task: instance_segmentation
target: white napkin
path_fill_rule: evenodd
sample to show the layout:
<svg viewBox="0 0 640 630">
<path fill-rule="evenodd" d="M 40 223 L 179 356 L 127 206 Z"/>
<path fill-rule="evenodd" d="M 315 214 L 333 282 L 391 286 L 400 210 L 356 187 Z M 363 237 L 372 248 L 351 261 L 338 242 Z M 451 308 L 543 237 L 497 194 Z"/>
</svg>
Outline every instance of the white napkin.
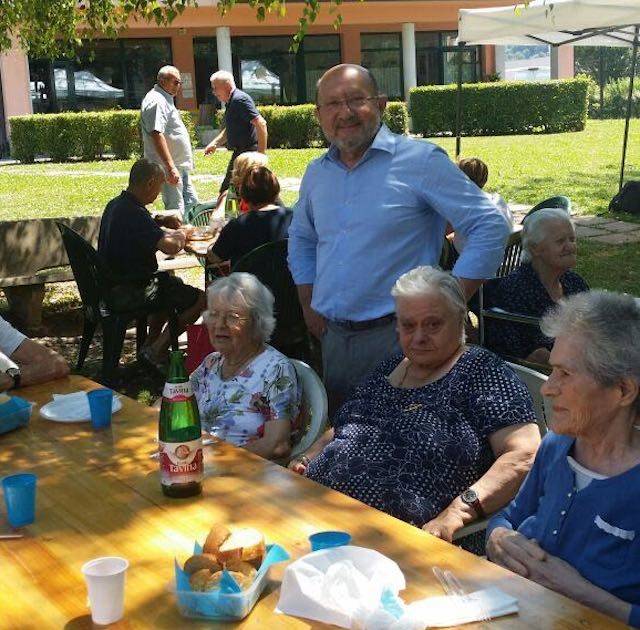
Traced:
<svg viewBox="0 0 640 630">
<path fill-rule="evenodd" d="M 72 420 L 77 420 L 88 419 L 91 417 L 87 393 L 82 391 L 66 394 L 53 394 L 53 405 L 56 416 Z M 112 408 L 115 412 L 117 405 L 117 398 L 114 394 Z"/>
<path fill-rule="evenodd" d="M 396 594 L 405 587 L 405 579 L 397 564 L 376 551 L 353 546 L 343 546 L 311 553 L 290 564 L 285 571 L 276 612 L 317 620 L 344 628 L 350 628 L 355 620 L 367 617 L 379 607 L 383 589 Z"/>
<path fill-rule="evenodd" d="M 443 596 L 426 598 L 412 603 L 407 606 L 404 616 L 392 628 L 396 630 L 407 628 L 445 627 L 459 625 L 482 620 L 485 616 L 493 618 L 518 612 L 518 601 L 495 586 L 471 593 L 465 597 L 451 596 Z"/>
</svg>

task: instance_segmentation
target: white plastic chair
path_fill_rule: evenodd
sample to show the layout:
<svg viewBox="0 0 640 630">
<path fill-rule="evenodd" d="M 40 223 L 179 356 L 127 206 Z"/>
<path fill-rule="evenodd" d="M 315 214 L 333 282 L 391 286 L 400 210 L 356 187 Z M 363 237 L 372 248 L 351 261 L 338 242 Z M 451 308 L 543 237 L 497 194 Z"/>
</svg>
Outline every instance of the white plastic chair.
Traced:
<svg viewBox="0 0 640 630">
<path fill-rule="evenodd" d="M 551 418 L 552 407 L 550 400 L 541 394 L 540 389 L 543 383 L 547 381 L 547 376 L 528 367 L 509 362 L 508 364 L 516 373 L 520 379 L 526 386 L 533 400 L 533 404 L 537 422 L 541 437 L 544 437 L 548 429 L 547 420 Z M 454 541 L 472 534 L 486 529 L 489 519 L 494 515 L 490 515 L 486 518 L 472 523 L 464 527 L 456 532 L 453 537 Z"/>
<path fill-rule="evenodd" d="M 301 435 L 291 451 L 290 458 L 292 459 L 304 453 L 320 436 L 326 429 L 328 422 L 328 402 L 325 387 L 318 375 L 310 366 L 303 362 L 295 359 L 289 359 L 295 369 L 302 392 L 302 407 L 306 421 L 305 425 L 301 429 Z"/>
</svg>

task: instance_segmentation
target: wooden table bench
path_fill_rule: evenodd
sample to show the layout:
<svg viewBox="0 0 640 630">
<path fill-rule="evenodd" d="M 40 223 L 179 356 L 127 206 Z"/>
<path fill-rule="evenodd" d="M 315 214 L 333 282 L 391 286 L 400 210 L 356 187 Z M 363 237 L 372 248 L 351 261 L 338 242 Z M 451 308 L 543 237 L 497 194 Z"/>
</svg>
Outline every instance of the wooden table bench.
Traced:
<svg viewBox="0 0 640 630">
<path fill-rule="evenodd" d="M 161 494 L 157 461 L 148 457 L 155 449 L 158 412 L 123 396 L 123 409 L 114 416 L 111 429 L 94 433 L 88 424 L 60 424 L 41 419 L 36 407 L 50 400 L 52 394 L 91 389 L 98 385 L 78 375 L 43 385 L 21 389 L 18 394 L 37 403 L 29 426 L 0 437 L 0 475 L 29 470 L 38 475 L 36 520 L 19 540 L 0 540 L 0 603 L 2 628 L 91 628 L 81 567 L 84 562 L 97 556 L 118 555 L 130 560 L 125 593 L 125 617 L 118 628 L 212 628 L 211 623 L 182 619 L 168 590 L 173 578 L 173 560 L 176 553 L 190 555 L 194 538 L 202 541 L 214 522 L 257 527 L 265 533 L 268 541 L 283 545 L 295 560 L 309 551 L 307 536 L 316 531 L 337 529 L 351 532 L 354 545 L 374 548 L 398 563 L 406 578 L 408 587 L 400 595 L 408 602 L 443 593 L 430 569 L 435 565 L 452 570 L 468 590 L 495 585 L 519 600 L 520 613 L 482 624 L 483 628 L 587 629 L 624 628 L 622 624 L 436 538 L 419 529 L 240 449 L 226 444 L 205 448 L 205 477 L 202 496 L 186 499 L 170 499 Z M 326 627 L 317 622 L 274 614 L 283 567 L 277 566 L 267 589 L 250 615 L 240 624 L 215 624 L 215 628 L 302 629 Z M 480 628 L 480 624 L 470 624 L 464 628 Z"/>
<path fill-rule="evenodd" d="M 46 284 L 60 282 L 73 281 L 74 277 L 55 221 L 65 222 L 96 247 L 100 224 L 101 215 L 66 218 L 21 220 L 17 221 L 0 221 L 0 287 L 4 292 L 9 304 L 10 317 L 24 332 L 32 334 L 40 332 L 42 324 L 42 306 Z M 199 263 L 195 257 L 183 254 L 172 258 L 160 253 L 158 257 L 160 270 L 173 272 L 177 270 L 198 267 Z"/>
</svg>

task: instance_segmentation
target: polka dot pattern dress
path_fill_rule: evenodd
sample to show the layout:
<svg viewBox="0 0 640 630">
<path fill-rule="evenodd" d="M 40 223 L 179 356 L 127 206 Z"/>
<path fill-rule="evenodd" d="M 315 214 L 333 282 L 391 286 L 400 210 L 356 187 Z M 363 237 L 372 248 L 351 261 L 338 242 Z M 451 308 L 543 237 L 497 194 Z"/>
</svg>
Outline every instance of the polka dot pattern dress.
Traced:
<svg viewBox="0 0 640 630">
<path fill-rule="evenodd" d="M 506 277 L 492 280 L 486 283 L 484 289 L 484 307 L 497 307 L 513 313 L 542 317 L 555 304 L 530 263 L 524 263 Z M 485 319 L 485 344 L 487 348 L 501 355 L 524 358 L 538 348 L 552 349 L 553 340 L 543 334 L 539 327 L 531 325 L 499 320 Z M 567 271 L 560 278 L 564 296 L 570 295 L 589 290 L 588 286 L 582 277 L 575 272 Z"/>
<path fill-rule="evenodd" d="M 421 526 L 441 512 L 457 496 L 481 477 L 493 463 L 494 457 L 487 438 L 502 427 L 536 421 L 531 399 L 525 386 L 505 363 L 495 355 L 479 347 L 469 347 L 446 376 L 423 387 L 408 389 L 396 388 L 389 383 L 388 376 L 403 358 L 398 356 L 383 363 L 366 382 L 356 388 L 350 400 L 341 407 L 334 419 L 335 438 L 308 466 L 307 477 L 417 526 Z"/>
</svg>

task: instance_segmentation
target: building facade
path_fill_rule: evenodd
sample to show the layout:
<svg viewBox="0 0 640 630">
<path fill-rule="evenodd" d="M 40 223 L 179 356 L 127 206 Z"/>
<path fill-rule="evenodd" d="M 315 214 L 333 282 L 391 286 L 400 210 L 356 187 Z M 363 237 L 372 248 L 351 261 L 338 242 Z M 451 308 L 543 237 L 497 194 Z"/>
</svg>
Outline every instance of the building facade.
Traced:
<svg viewBox="0 0 640 630">
<path fill-rule="evenodd" d="M 333 16 L 325 7 L 295 54 L 289 48 L 303 4 L 289 1 L 286 17 L 281 18 L 270 14 L 264 22 L 258 22 L 249 4 L 238 3 L 225 17 L 220 16 L 213 0 L 200 0 L 199 7 L 188 9 L 167 28 L 132 22 L 131 27 L 116 40 L 100 39 L 86 46 L 75 60 L 62 59 L 50 60 L 28 58 L 17 49 L 0 57 L 4 119 L 16 114 L 139 107 L 143 95 L 153 86 L 157 70 L 164 64 L 177 65 L 183 76 L 183 91 L 177 102 L 180 108 L 200 111 L 201 124 L 208 123 L 217 104 L 211 94 L 208 78 L 214 70 L 223 69 L 233 72 L 237 83 L 259 103 L 295 104 L 314 101 L 315 82 L 328 67 L 341 62 L 359 63 L 371 69 L 380 84 L 380 89 L 392 99 L 406 99 L 411 87 L 455 82 L 458 51 L 455 47 L 458 8 L 509 5 L 509 0 L 369 0 L 362 2 L 347 0 L 339 7 L 344 22 L 337 31 L 332 27 Z M 464 48 L 463 69 L 465 81 L 477 81 L 500 68 L 500 56 L 492 46 Z M 572 76 L 572 48 L 560 54 L 556 76 Z"/>
</svg>

